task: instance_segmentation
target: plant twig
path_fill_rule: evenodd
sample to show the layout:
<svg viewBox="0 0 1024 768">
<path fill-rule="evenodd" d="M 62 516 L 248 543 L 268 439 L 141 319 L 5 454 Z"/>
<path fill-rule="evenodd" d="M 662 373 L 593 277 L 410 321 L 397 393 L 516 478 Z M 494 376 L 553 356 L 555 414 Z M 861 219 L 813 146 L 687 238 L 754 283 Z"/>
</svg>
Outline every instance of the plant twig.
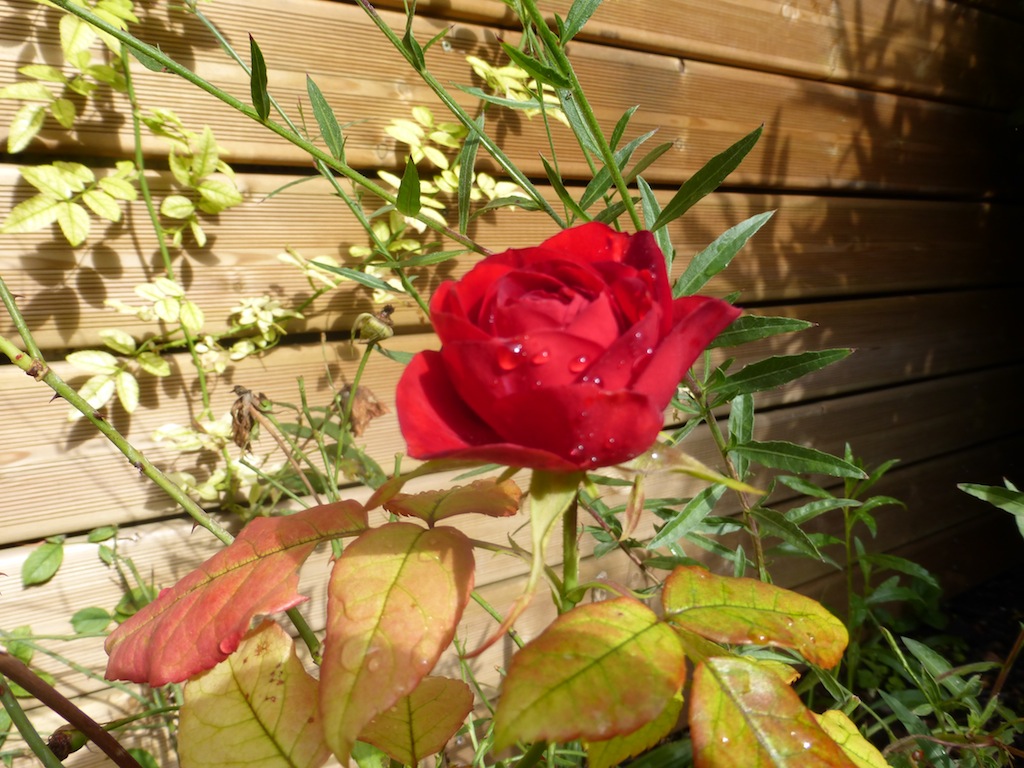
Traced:
<svg viewBox="0 0 1024 768">
<path fill-rule="evenodd" d="M 113 762 L 122 768 L 141 768 L 140 764 L 116 739 L 72 702 L 34 673 L 20 660 L 6 652 L 0 650 L 0 675 L 15 682 L 85 735 L 109 756 Z M 44 756 L 48 752 L 54 759 L 53 768 L 60 768 L 61 763 L 47 746 L 42 744 L 44 752 L 32 749 L 49 768 L 51 764 Z M 0 689 L 0 697 L 13 697 L 5 684 Z M 6 698 L 3 703 L 14 721 L 16 713 L 12 711 Z"/>
</svg>

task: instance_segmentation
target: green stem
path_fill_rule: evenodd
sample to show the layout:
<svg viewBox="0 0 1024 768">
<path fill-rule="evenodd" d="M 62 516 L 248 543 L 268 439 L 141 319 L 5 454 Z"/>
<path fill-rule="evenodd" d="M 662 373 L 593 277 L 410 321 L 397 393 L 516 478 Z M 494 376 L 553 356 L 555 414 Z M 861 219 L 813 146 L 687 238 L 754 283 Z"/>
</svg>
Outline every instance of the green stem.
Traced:
<svg viewBox="0 0 1024 768">
<path fill-rule="evenodd" d="M 615 160 L 613 151 L 607 141 L 569 59 L 556 35 L 551 31 L 538 8 L 536 0 L 522 0 L 522 6 L 539 33 L 558 70 L 569 77 L 573 98 L 594 138 L 597 143 L 602 159 L 625 206 L 635 230 L 642 230 L 643 226 L 622 173 Z"/>
<path fill-rule="evenodd" d="M 284 126 L 270 120 L 261 120 L 255 109 L 176 62 L 159 49 L 110 24 L 96 15 L 89 9 L 75 4 L 72 0 L 52 0 L 53 5 L 80 18 L 123 43 L 133 50 L 152 60 L 168 71 L 178 76 L 242 114 L 263 125 L 269 130 L 305 152 L 315 159 L 323 162 L 341 174 L 393 206 L 397 202 L 396 196 L 366 176 L 318 148 L 310 141 Z M 426 216 L 419 215 L 415 217 L 429 228 L 479 253 L 484 252 L 473 240 Z"/>
<path fill-rule="evenodd" d="M 477 591 L 473 590 L 471 594 L 472 599 L 482 608 L 500 625 L 503 623 L 504 619 L 500 613 Z M 508 637 L 515 643 L 518 648 L 523 648 L 525 644 L 519 634 L 514 628 L 510 628 L 507 633 Z"/>
<path fill-rule="evenodd" d="M 175 274 L 170 254 L 166 244 L 166 234 L 159 217 L 145 173 L 145 160 L 142 147 L 141 128 L 141 108 L 138 101 L 131 72 L 130 61 L 126 45 L 122 43 L 121 53 L 122 71 L 125 78 L 126 92 L 131 108 L 133 131 L 135 162 L 138 173 L 139 188 L 158 242 L 158 246 L 168 279 L 175 280 Z M 212 419 L 213 415 L 206 375 L 195 347 L 195 342 L 191 333 L 184 323 L 178 322 L 195 369 L 200 388 L 203 406 L 202 417 Z"/>
<path fill-rule="evenodd" d="M 545 753 L 548 746 L 546 742 L 541 741 L 533 744 L 521 757 L 515 764 L 515 768 L 532 768 L 538 763 Z"/>
<path fill-rule="evenodd" d="M 158 469 L 83 398 L 69 385 L 53 372 L 41 357 L 34 358 L 22 352 L 7 339 L 0 335 L 0 351 L 25 372 L 48 385 L 54 392 L 83 414 L 127 459 L 140 473 L 149 478 L 200 525 L 226 544 L 232 541 L 233 537 L 196 504 L 185 492 Z M 10 296 L 6 285 L 0 277 L 0 296 Z"/>
<path fill-rule="evenodd" d="M 17 699 L 11 691 L 6 679 L 0 675 L 0 702 L 6 711 L 10 719 L 30 749 L 39 759 L 46 768 L 64 768 L 62 763 L 43 740 L 29 720 Z"/>
<path fill-rule="evenodd" d="M 466 127 L 469 132 L 477 136 L 481 144 L 499 164 L 512 180 L 522 188 L 557 224 L 561 228 L 565 228 L 565 223 L 553 208 L 540 194 L 530 179 L 508 158 L 495 141 L 482 131 L 470 114 L 464 110 L 447 90 L 431 73 L 421 66 L 414 55 L 379 15 L 376 10 L 368 0 L 357 0 L 357 4 L 360 5 L 395 48 L 406 60 L 444 104 L 447 109 Z"/>
<path fill-rule="evenodd" d="M 563 549 L 561 609 L 561 614 L 571 610 L 581 599 L 582 595 L 577 593 L 579 585 L 579 574 L 580 556 L 578 538 L 578 514 L 579 494 L 577 493 L 563 515 Z"/>
</svg>

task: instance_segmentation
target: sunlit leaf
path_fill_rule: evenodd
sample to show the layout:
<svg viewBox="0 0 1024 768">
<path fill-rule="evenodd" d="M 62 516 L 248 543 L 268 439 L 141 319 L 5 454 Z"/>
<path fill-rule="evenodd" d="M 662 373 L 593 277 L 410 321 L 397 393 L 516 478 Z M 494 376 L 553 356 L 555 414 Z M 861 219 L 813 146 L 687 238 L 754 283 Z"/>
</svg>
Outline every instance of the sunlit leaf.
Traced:
<svg viewBox="0 0 1024 768">
<path fill-rule="evenodd" d="M 216 141 L 210 127 L 206 125 L 197 141 L 193 142 L 193 151 L 191 160 L 192 172 L 195 178 L 203 178 L 215 172 L 219 159 Z"/>
<path fill-rule="evenodd" d="M 296 655 L 292 639 L 275 623 L 266 621 L 242 640 L 238 647 L 225 661 L 189 682 L 185 687 L 178 732 L 180 765 L 184 768 L 220 768 L 231 765 L 244 765 L 248 768 L 315 768 L 325 762 L 329 756 L 318 711 L 317 681 L 307 673 Z"/>
<path fill-rule="evenodd" d="M 601 4 L 602 0 L 574 0 L 566 16 L 564 24 L 560 32 L 560 40 L 563 44 L 568 42 L 578 33 Z"/>
<path fill-rule="evenodd" d="M 646 473 L 665 471 L 679 472 L 707 482 L 720 484 L 742 493 L 761 494 L 765 492 L 720 473 L 704 464 L 695 457 L 675 447 L 658 446 L 650 452 L 637 458 L 633 465 L 639 470 Z"/>
<path fill-rule="evenodd" d="M 106 346 L 121 354 L 130 355 L 135 351 L 137 346 L 134 338 L 128 333 L 120 329 L 112 328 L 106 328 L 100 330 L 98 334 Z M 117 362 L 115 357 L 113 361 L 115 368 Z"/>
<path fill-rule="evenodd" d="M 824 474 L 836 477 L 865 478 L 866 474 L 859 468 L 851 463 L 812 448 L 783 441 L 750 441 L 730 449 L 730 453 L 743 457 L 767 467 L 797 473 L 811 473 Z"/>
<path fill-rule="evenodd" d="M 201 198 L 198 208 L 209 214 L 216 214 L 241 203 L 243 199 L 241 194 L 233 183 L 215 178 L 206 178 L 196 188 Z"/>
<path fill-rule="evenodd" d="M 775 335 L 803 330 L 813 326 L 810 322 L 793 318 L 755 315 L 742 315 L 716 337 L 709 346 L 710 348 L 735 346 Z"/>
<path fill-rule="evenodd" d="M 675 569 L 666 582 L 662 597 L 666 616 L 671 622 L 717 642 L 741 645 L 747 644 L 780 646 L 795 649 L 807 660 L 822 667 L 831 668 L 839 662 L 848 642 L 848 635 L 844 624 L 820 604 L 808 597 L 755 579 L 718 576 L 698 566 L 686 566 Z"/>
<path fill-rule="evenodd" d="M 853 350 L 840 348 L 841 349 L 816 350 L 790 355 L 772 356 L 748 365 L 725 378 L 724 382 L 714 386 L 715 403 L 723 403 L 739 394 L 748 394 L 775 388 L 842 360 L 850 354 Z"/>
<path fill-rule="evenodd" d="M 677 541 L 694 529 L 710 514 L 714 507 L 724 494 L 726 489 L 722 484 L 703 489 L 670 518 L 647 545 L 648 549 L 654 549 Z"/>
<path fill-rule="evenodd" d="M 427 529 L 408 523 L 393 523 L 368 531 L 348 545 L 335 564 L 329 583 L 325 650 L 321 671 L 321 707 L 328 744 L 340 763 L 345 764 L 360 732 L 373 718 L 396 704 L 401 697 L 408 695 L 431 670 L 451 640 L 472 590 L 474 575 L 472 545 L 460 531 L 445 527 Z"/>
<path fill-rule="evenodd" d="M 657 744 L 676 727 L 683 704 L 682 694 L 678 694 L 668 703 L 661 715 L 633 732 L 602 741 L 594 741 L 586 745 L 589 768 L 611 768 L 628 758 L 644 752 Z"/>
<path fill-rule="evenodd" d="M 855 768 L 853 764 L 836 743 L 824 732 L 793 690 L 776 674 L 763 668 L 753 660 L 735 657 L 719 657 L 710 659 L 696 667 L 690 697 L 690 725 L 694 751 L 694 762 L 697 768 L 804 768 Z"/>
<path fill-rule="evenodd" d="M 56 121 L 64 128 L 68 130 L 73 128 L 75 119 L 77 115 L 75 104 L 70 99 L 60 98 L 53 101 L 50 107 L 50 111 Z"/>
<path fill-rule="evenodd" d="M 34 549 L 27 557 L 22 565 L 21 573 L 22 585 L 27 586 L 42 584 L 50 580 L 59 569 L 63 561 L 64 552 L 63 539 L 54 541 L 50 540 L 44 542 Z"/>
<path fill-rule="evenodd" d="M 306 599 L 297 592 L 299 567 L 320 541 L 361 531 L 367 526 L 365 509 L 353 500 L 319 506 L 285 517 L 255 519 L 246 526 L 234 542 L 201 565 L 118 628 L 105 642 L 109 658 L 106 674 L 109 679 L 124 679 L 156 686 L 181 681 L 219 663 L 236 648 L 254 616 L 287 610 Z"/>
<path fill-rule="evenodd" d="M 359 734 L 359 740 L 376 746 L 402 765 L 417 765 L 424 759 L 439 752 L 460 728 L 473 706 L 473 692 L 463 681 L 439 677 L 425 677 L 408 696 L 403 697 L 393 706 L 373 719 Z"/>
<path fill-rule="evenodd" d="M 89 216 L 84 207 L 76 203 L 63 201 L 57 204 L 57 222 L 69 244 L 74 247 L 83 243 L 88 236 L 91 224 Z"/>
<path fill-rule="evenodd" d="M 694 294 L 716 275 L 724 270 L 748 240 L 754 234 L 772 217 L 774 211 L 769 211 L 754 216 L 727 230 L 703 250 L 694 256 L 683 273 L 673 284 L 673 296 L 677 297 Z"/>
<path fill-rule="evenodd" d="M 829 737 L 837 743 L 854 765 L 858 768 L 889 768 L 889 764 L 875 746 L 865 739 L 856 726 L 844 712 L 837 710 L 829 710 L 820 715 L 815 714 L 815 719 Z"/>
<path fill-rule="evenodd" d="M 101 350 L 81 350 L 67 354 L 65 359 L 73 365 L 91 374 L 104 374 L 111 375 L 116 373 L 121 368 L 118 359 L 109 353 Z"/>
<path fill-rule="evenodd" d="M 344 139 L 337 118 L 316 83 L 307 74 L 307 92 L 314 116 L 317 122 L 324 142 L 332 156 L 337 159 L 344 160 Z"/>
<path fill-rule="evenodd" d="M 162 202 L 160 206 L 160 211 L 162 215 L 175 219 L 185 219 L 192 215 L 195 211 L 195 207 L 191 200 L 184 196 L 180 195 L 168 195 Z"/>
<path fill-rule="evenodd" d="M 133 413 L 138 406 L 140 393 L 138 382 L 134 376 L 128 371 L 120 370 L 115 376 L 115 386 L 119 401 L 126 412 Z"/>
<path fill-rule="evenodd" d="M 9 126 L 7 146 L 9 154 L 15 154 L 25 149 L 41 129 L 45 118 L 46 105 L 39 103 L 25 103 L 15 113 Z"/>
<path fill-rule="evenodd" d="M 475 481 L 470 485 L 412 494 L 399 493 L 384 504 L 385 509 L 394 514 L 417 517 L 432 525 L 446 518 L 461 514 L 479 514 L 494 517 L 503 517 L 517 514 L 523 493 L 511 479 L 500 483 L 486 479 Z"/>
<path fill-rule="evenodd" d="M 679 690 L 685 678 L 685 659 L 678 639 L 672 629 L 643 604 L 631 598 L 620 598 L 581 605 L 559 617 L 540 635 L 512 657 L 494 720 L 495 749 L 502 749 L 518 741 L 600 741 L 632 732 L 660 716 Z"/>
<path fill-rule="evenodd" d="M 83 193 L 82 198 L 82 202 L 99 217 L 115 223 L 120 220 L 122 212 L 120 207 L 112 197 L 101 189 L 90 189 Z"/>
<path fill-rule="evenodd" d="M 113 618 L 106 609 L 98 607 L 89 607 L 78 610 L 71 618 L 71 623 L 75 632 L 81 634 L 97 634 L 106 630 Z"/>
<path fill-rule="evenodd" d="M 557 88 L 567 89 L 572 87 L 568 77 L 551 66 L 539 61 L 508 43 L 501 42 L 502 48 L 516 66 L 526 71 L 529 75 L 540 83 L 547 83 Z"/>
<path fill-rule="evenodd" d="M 651 231 L 656 231 L 670 222 L 678 218 L 697 202 L 718 187 L 752 149 L 762 134 L 762 126 L 752 132 L 718 155 L 714 157 L 684 183 L 673 197 L 664 207 L 657 219 L 650 227 Z"/>
</svg>

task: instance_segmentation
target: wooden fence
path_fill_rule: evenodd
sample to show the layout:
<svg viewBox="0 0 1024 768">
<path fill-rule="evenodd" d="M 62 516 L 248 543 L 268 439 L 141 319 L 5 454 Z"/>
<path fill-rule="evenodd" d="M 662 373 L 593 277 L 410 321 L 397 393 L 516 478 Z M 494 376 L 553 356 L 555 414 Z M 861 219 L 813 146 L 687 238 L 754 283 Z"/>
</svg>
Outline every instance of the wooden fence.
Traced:
<svg viewBox="0 0 1024 768">
<path fill-rule="evenodd" d="M 893 0 L 606 0 L 569 52 L 603 125 L 610 128 L 627 108 L 639 104 L 631 136 L 656 128 L 674 148 L 645 175 L 665 198 L 704 161 L 762 123 L 763 140 L 724 187 L 672 226 L 679 253 L 697 252 L 723 230 L 764 209 L 779 211 L 708 291 L 719 296 L 737 291 L 748 310 L 814 320 L 814 330 L 760 344 L 757 354 L 850 345 L 857 350 L 848 360 L 759 399 L 758 438 L 795 440 L 841 454 L 845 440 L 869 463 L 902 459 L 880 489 L 908 503 L 883 515 L 876 546 L 933 566 L 954 591 L 992 573 L 1022 552 L 1009 521 L 956 490 L 956 482 L 1021 478 L 1019 384 L 1024 367 L 1019 306 L 1020 247 L 1013 245 L 1021 211 L 1009 113 L 1022 99 L 1024 14 L 1011 0 L 956 2 Z M 161 584 L 168 585 L 215 549 L 212 540 L 176 517 L 170 502 L 86 425 L 67 423 L 67 407 L 10 364 L 0 366 L 0 529 L 1 629 L 29 624 L 37 634 L 66 634 L 74 609 L 116 602 L 120 587 L 81 534 L 102 523 L 122 525 L 120 548 Z M 307 159 L 293 147 L 171 76 L 135 68 L 140 102 L 173 109 L 194 129 L 210 124 L 238 174 L 246 202 L 220 216 L 207 248 L 186 247 L 176 262 L 189 294 L 214 324 L 226 321 L 237 296 L 269 294 L 290 300 L 310 292 L 302 274 L 274 258 L 286 248 L 341 260 L 366 237 L 322 182 L 310 182 L 269 198 L 269 192 L 311 173 Z M 397 167 L 402 158 L 383 128 L 418 104 L 441 107 L 355 4 L 324 0 L 218 0 L 203 9 L 241 50 L 251 32 L 268 61 L 270 90 L 287 110 L 304 100 L 306 74 L 314 78 L 346 127 L 348 159 L 360 168 Z M 0 270 L 57 373 L 82 380 L 61 358 L 70 350 L 100 347 L 99 330 L 114 325 L 142 335 L 148 327 L 103 308 L 105 298 L 135 302 L 133 287 L 159 274 L 156 242 L 138 202 L 120 226 L 98 227 L 82 247 L 70 249 L 56 231 L 0 237 Z M 341 288 L 280 348 L 239 365 L 214 383 L 215 408 L 226 413 L 239 383 L 282 400 L 296 400 L 296 377 L 303 376 L 314 398 L 327 392 L 327 375 L 352 378 L 357 360 L 342 339 L 357 314 L 371 308 L 368 291 L 353 284 Z M 423 41 L 448 27 L 445 43 L 428 51 L 429 64 L 442 82 L 472 83 L 467 54 L 500 63 L 499 38 L 513 39 L 512 16 L 501 0 L 419 0 L 415 33 Z M 126 103 L 118 98 L 90 105 L 71 134 L 48 122 L 25 158 L 0 154 L 0 213 L 34 192 L 16 173 L 20 163 L 126 158 L 133 144 Z M 157 464 L 195 472 L 194 460 L 152 440 L 155 427 L 195 416 L 190 365 L 182 358 L 167 380 L 143 379 L 142 407 L 131 417 L 112 407 L 108 418 Z M 249 81 L 194 19 L 152 2 L 135 33 L 246 101 Z M 56 11 L 26 0 L 0 0 L 0 85 L 15 81 L 17 65 L 60 59 Z M 553 233 L 549 220 L 519 210 L 479 219 L 473 235 L 493 249 L 530 245 Z M 535 179 L 545 179 L 537 153 L 548 144 L 540 122 L 510 116 L 500 123 L 501 146 Z M 22 590 L 17 575 L 27 553 L 42 537 L 71 533 L 62 570 L 49 585 Z M 496 604 L 507 604 L 523 583 L 521 563 L 481 558 L 478 586 Z M 398 304 L 393 348 L 411 352 L 437 344 L 424 318 L 410 302 Z M 796 562 L 779 566 L 784 582 L 827 599 L 836 585 L 836 572 Z M 402 445 L 392 406 L 363 436 L 369 452 L 386 466 Z M 382 358 L 371 362 L 364 382 L 391 405 L 401 367 Z M 322 622 L 326 554 L 304 571 L 312 622 Z M 578 184 L 587 172 L 566 131 L 554 136 L 567 184 Z M 45 663 L 67 693 L 85 696 L 101 684 L 54 661 Z M 60 650 L 87 668 L 101 669 L 105 660 L 98 641 L 77 641 Z M 634 579 L 625 560 L 610 556 L 585 563 L 589 572 Z M 464 273 L 474 260 L 469 255 L 419 279 L 422 287 Z M 551 617 L 540 598 L 521 626 L 527 637 Z M 470 523 L 474 536 L 504 538 L 508 522 Z M 464 636 L 471 643 L 489 630 L 485 615 L 469 615 Z M 377 3 L 392 28 L 404 25 L 400 0 Z M 712 441 L 697 433 L 688 449 L 713 462 Z M 508 649 L 496 648 L 479 660 L 480 670 L 493 670 Z M 17 105 L 0 99 L 0 139 Z M 146 154 L 166 157 L 165 143 L 145 137 Z M 550 0 L 541 9 L 564 16 L 569 0 Z M 657 491 L 683 495 L 689 486 L 674 480 Z M 168 174 L 152 171 L 151 183 L 166 188 Z M 0 333 L 14 333 L 4 316 Z"/>
</svg>

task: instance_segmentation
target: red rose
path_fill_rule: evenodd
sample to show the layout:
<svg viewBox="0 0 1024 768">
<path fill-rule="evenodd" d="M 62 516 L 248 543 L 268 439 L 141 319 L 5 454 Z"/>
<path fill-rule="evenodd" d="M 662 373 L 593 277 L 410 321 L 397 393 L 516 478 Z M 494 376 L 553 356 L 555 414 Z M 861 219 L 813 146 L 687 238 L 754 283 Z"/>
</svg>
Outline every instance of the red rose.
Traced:
<svg viewBox="0 0 1024 768">
<path fill-rule="evenodd" d="M 511 250 L 485 258 L 458 282 L 443 282 L 431 300 L 432 318 L 442 350 L 418 352 L 405 371 L 397 387 L 397 415 L 412 458 L 463 458 L 550 471 L 577 471 L 624 462 L 651 447 L 663 425 L 663 413 L 683 376 L 709 342 L 738 316 L 739 310 L 721 300 L 697 296 L 672 299 L 664 257 L 650 232 L 627 235 L 595 222 L 564 231 L 536 247 Z"/>
</svg>

